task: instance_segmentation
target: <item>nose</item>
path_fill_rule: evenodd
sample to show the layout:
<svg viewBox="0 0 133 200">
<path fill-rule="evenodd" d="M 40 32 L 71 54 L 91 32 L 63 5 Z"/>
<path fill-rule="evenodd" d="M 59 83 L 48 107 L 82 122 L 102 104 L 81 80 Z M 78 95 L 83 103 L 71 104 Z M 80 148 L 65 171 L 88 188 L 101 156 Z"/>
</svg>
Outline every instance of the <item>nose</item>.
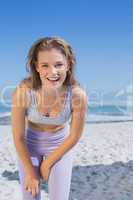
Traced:
<svg viewBox="0 0 133 200">
<path fill-rule="evenodd" d="M 56 74 L 57 72 L 57 68 L 56 70 L 55 66 L 51 66 L 49 69 L 49 72 L 52 74 Z"/>
</svg>

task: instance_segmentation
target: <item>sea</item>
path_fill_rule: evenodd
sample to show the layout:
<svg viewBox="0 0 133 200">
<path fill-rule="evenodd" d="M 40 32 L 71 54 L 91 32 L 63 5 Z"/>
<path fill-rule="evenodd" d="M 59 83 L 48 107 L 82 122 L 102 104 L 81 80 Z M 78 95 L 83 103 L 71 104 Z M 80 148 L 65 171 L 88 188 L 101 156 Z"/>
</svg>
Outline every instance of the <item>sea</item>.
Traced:
<svg viewBox="0 0 133 200">
<path fill-rule="evenodd" d="M 133 106 L 119 105 L 99 105 L 95 104 L 91 103 L 93 104 L 88 105 L 88 109 L 86 113 L 86 117 L 85 119 L 86 123 L 100 123 L 115 122 L 119 122 L 123 121 L 124 122 L 129 121 L 133 121 Z M 6 125 L 11 124 L 11 105 L 7 104 L 3 105 L 5 104 L 0 103 L 0 125 Z"/>
</svg>

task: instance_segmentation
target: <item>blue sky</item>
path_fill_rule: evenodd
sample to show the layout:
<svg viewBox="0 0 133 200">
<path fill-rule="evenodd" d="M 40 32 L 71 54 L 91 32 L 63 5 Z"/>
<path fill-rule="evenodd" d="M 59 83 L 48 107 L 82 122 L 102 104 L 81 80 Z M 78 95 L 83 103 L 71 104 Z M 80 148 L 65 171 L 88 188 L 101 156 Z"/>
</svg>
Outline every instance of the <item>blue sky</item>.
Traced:
<svg viewBox="0 0 133 200">
<path fill-rule="evenodd" d="M 1 64 L 0 71 L 1 75 L 0 82 L 0 89 L 2 89 L 6 86 L 15 86 L 21 79 L 25 77 L 26 72 L 25 68 L 26 58 L 28 50 L 34 41 L 40 37 L 56 35 L 62 37 L 71 44 L 75 51 L 77 59 L 76 75 L 82 85 L 90 91 L 98 90 L 103 91 L 112 91 L 121 89 L 130 84 L 133 84 L 133 25 L 132 27 L 133 19 L 133 1 L 129 0 L 94 0 L 92 1 L 88 0 L 63 1 L 59 0 L 55 1 L 47 1 L 43 0 L 33 1 L 29 0 L 4 2 L 1 2 L 0 15 L 0 28 L 1 32 L 0 43 L 0 60 Z"/>
</svg>

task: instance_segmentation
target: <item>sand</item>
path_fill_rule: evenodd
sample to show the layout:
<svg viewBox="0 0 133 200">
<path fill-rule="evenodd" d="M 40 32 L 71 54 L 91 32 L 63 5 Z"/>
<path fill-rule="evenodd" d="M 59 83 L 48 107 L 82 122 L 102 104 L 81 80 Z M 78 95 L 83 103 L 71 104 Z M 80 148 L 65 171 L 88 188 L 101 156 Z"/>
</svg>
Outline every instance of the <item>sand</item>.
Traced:
<svg viewBox="0 0 133 200">
<path fill-rule="evenodd" d="M 71 184 L 70 196 L 69 200 L 125 200 L 133 200 L 133 122 L 123 122 L 111 123 L 107 122 L 109 123 L 89 124 L 85 123 L 85 127 L 81 137 L 78 143 L 75 147 L 75 155 L 73 163 L 72 179 Z M 16 158 L 16 153 L 12 138 L 11 125 L 1 125 L 0 128 L 0 200 L 21 200 L 21 193 L 19 181 L 17 165 Z M 42 200 L 49 200 L 48 193 L 48 188 L 45 182 L 42 185 Z"/>
</svg>

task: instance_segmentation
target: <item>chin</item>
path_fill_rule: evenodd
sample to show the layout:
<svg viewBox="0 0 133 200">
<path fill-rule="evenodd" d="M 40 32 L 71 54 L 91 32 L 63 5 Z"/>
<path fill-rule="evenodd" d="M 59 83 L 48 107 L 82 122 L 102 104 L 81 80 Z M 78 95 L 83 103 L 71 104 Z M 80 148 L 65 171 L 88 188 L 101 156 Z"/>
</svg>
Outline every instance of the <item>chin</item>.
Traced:
<svg viewBox="0 0 133 200">
<path fill-rule="evenodd" d="M 63 86 L 63 82 L 56 82 L 56 83 L 44 82 L 46 83 L 42 82 L 42 85 L 48 88 L 48 89 L 52 89 L 59 88 Z"/>
</svg>

